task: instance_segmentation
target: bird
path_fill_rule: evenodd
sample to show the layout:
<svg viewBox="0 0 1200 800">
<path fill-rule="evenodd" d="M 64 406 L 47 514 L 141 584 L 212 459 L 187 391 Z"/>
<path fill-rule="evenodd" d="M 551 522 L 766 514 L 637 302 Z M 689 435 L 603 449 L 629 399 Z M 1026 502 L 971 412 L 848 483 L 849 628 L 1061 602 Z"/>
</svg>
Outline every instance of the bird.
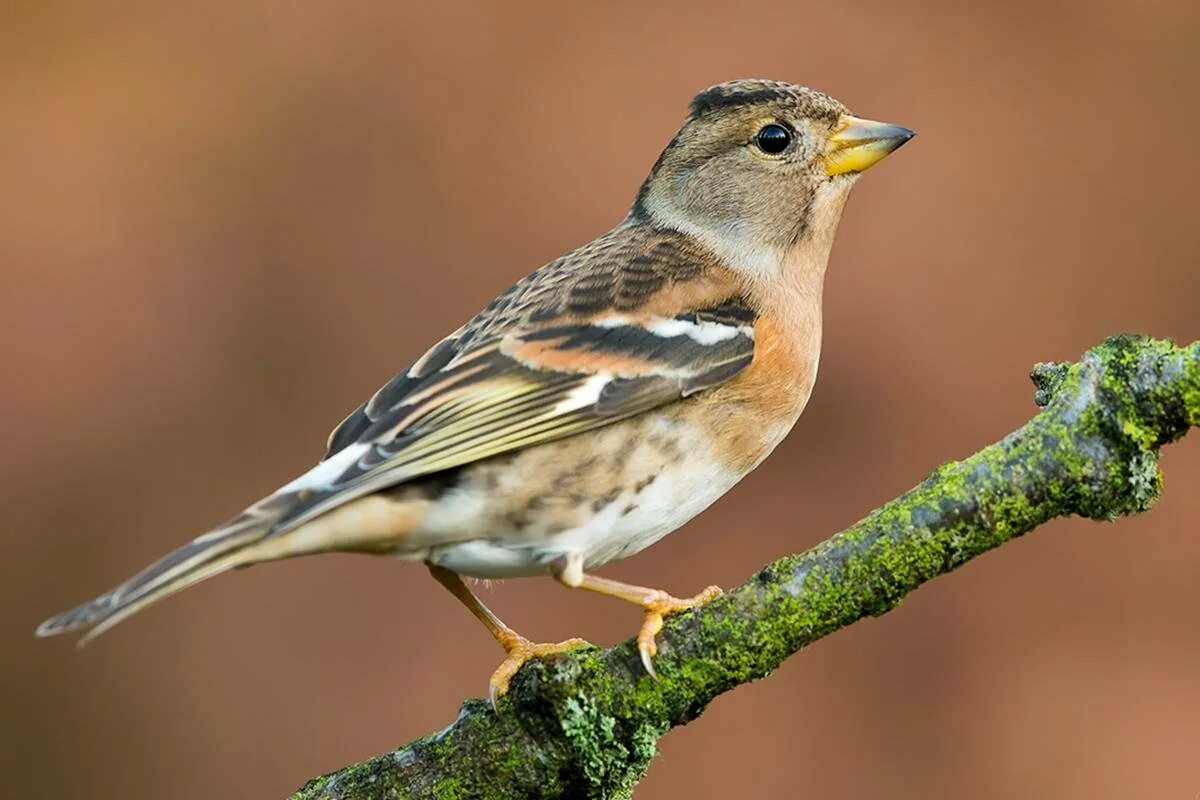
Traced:
<svg viewBox="0 0 1200 800">
<path fill-rule="evenodd" d="M 636 646 L 650 676 L 665 616 L 702 605 L 721 593 L 715 585 L 682 599 L 659 589 L 629 585 L 593 573 L 597 568 L 647 548 L 703 511 L 763 461 L 793 427 L 813 392 L 821 347 L 823 282 L 834 237 L 849 192 L 862 173 L 916 135 L 908 128 L 854 116 L 842 103 L 818 91 L 783 81 L 742 79 L 711 86 L 694 97 L 685 120 L 653 165 L 625 217 L 607 233 L 533 271 L 396 375 L 331 431 L 324 456 L 309 471 L 95 599 L 48 619 L 35 631 L 40 637 L 89 628 L 80 645 L 152 603 L 232 568 L 314 554 L 351 551 L 419 562 L 484 625 L 506 653 L 488 683 L 493 706 L 524 662 L 587 644 L 580 638 L 538 644 L 518 634 L 483 604 L 464 580 L 549 576 L 562 584 L 629 601 L 643 612 Z"/>
</svg>

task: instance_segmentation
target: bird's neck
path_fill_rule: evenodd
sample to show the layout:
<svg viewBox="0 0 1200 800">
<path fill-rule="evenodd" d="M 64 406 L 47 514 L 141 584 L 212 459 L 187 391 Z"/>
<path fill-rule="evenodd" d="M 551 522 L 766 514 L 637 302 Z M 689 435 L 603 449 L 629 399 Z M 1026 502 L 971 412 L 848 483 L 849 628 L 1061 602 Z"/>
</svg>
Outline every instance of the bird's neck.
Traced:
<svg viewBox="0 0 1200 800">
<path fill-rule="evenodd" d="M 778 329 L 777 346 L 786 348 L 797 365 L 804 365 L 800 371 L 802 386 L 797 387 L 801 409 L 806 402 L 815 381 L 822 343 L 822 302 L 825 274 L 835 235 L 849 189 L 848 185 L 815 194 L 811 212 L 810 223 L 802 236 L 781 251 L 776 269 L 771 275 L 751 277 L 751 291 L 761 314 L 773 320 Z"/>
<path fill-rule="evenodd" d="M 796 378 L 795 395 L 795 415 L 797 416 L 807 402 L 815 383 L 822 343 L 822 299 L 826 258 L 818 258 L 812 253 L 798 249 L 786 256 L 781 274 L 772 284 L 770 291 L 758 293 L 757 302 L 761 318 L 770 319 L 775 332 L 770 345 L 782 351 L 782 357 L 795 366 L 790 373 Z"/>
</svg>

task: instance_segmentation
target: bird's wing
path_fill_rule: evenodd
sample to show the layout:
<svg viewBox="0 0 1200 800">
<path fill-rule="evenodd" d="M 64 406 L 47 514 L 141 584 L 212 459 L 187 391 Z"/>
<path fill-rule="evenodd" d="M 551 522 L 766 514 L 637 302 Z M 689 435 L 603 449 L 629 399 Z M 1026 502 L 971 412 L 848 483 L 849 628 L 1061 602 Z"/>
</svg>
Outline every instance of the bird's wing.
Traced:
<svg viewBox="0 0 1200 800">
<path fill-rule="evenodd" d="M 421 476 L 606 425 L 676 400 L 729 379 L 753 360 L 755 315 L 728 273 L 703 255 L 670 240 L 647 243 L 622 240 L 607 249 L 596 245 L 553 263 L 520 282 L 460 330 L 438 343 L 404 372 L 395 377 L 332 432 L 326 460 L 282 490 L 292 495 L 293 509 L 274 526 L 274 533 L 285 531 L 351 499 Z"/>
</svg>

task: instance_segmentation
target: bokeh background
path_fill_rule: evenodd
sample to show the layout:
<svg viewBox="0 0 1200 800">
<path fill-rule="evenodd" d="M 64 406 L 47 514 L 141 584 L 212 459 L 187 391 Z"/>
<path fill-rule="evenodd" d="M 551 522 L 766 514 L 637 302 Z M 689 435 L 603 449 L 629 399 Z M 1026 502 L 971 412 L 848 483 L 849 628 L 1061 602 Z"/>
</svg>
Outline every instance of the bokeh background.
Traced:
<svg viewBox="0 0 1200 800">
<path fill-rule="evenodd" d="M 499 654 L 489 637 L 417 566 L 347 555 L 268 565 L 216 579 L 146 612 L 79 653 L 65 640 L 34 641 L 31 630 L 44 616 L 92 596 L 296 474 L 320 456 L 326 431 L 375 387 L 522 274 L 615 224 L 697 89 L 731 77 L 781 77 L 828 90 L 863 115 L 910 125 L 922 135 L 858 185 L 829 268 L 824 369 L 809 411 L 774 457 L 699 521 L 607 574 L 687 593 L 711 582 L 734 586 L 772 558 L 813 545 L 917 482 L 932 468 L 993 441 L 1035 413 L 1026 372 L 1035 361 L 1073 358 L 1108 334 L 1133 330 L 1190 341 L 1200 336 L 1197 254 L 1200 5 L 1191 0 L 919 1 L 609 4 L 239 2 L 79 2 L 7 2 L 0 13 L 0 414 L 4 428 L 0 478 L 0 760 L 6 797 L 282 797 L 311 777 L 446 725 L 463 697 L 480 694 Z M 1200 433 L 1165 452 L 1166 496 L 1152 513 L 1112 525 L 1058 521 L 921 589 L 892 614 L 852 626 L 791 659 L 773 678 L 720 698 L 699 722 L 668 735 L 639 797 L 1181 798 L 1200 793 L 1200 626 Z M 528 636 L 613 642 L 633 633 L 638 614 L 622 604 L 529 579 L 485 590 L 486 600 Z"/>
</svg>

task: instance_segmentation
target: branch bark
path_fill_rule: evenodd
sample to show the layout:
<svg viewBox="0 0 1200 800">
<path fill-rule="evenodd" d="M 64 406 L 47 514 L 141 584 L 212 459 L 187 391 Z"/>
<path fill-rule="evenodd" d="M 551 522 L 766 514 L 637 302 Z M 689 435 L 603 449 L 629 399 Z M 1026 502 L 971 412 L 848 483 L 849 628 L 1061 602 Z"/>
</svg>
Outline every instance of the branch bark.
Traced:
<svg viewBox="0 0 1200 800">
<path fill-rule="evenodd" d="M 1031 373 L 1041 411 L 1024 426 L 969 458 L 940 466 L 919 485 L 808 552 L 783 558 L 763 568 L 742 586 L 698 610 L 670 618 L 659 638 L 658 681 L 645 674 L 632 640 L 605 650 L 587 647 L 524 666 L 495 712 L 483 700 L 467 700 L 449 727 L 393 751 L 310 781 L 292 800 L 373 800 L 387 798 L 489 798 L 628 797 L 655 755 L 657 740 L 672 727 L 694 721 L 718 694 L 765 676 L 799 649 L 866 616 L 884 615 L 916 587 L 1054 518 L 1078 515 L 1104 521 L 1147 510 L 1161 494 L 1158 450 L 1200 423 L 1200 340 L 1186 347 L 1138 336 L 1118 336 L 1088 351 L 1077 364 L 1038 364 Z"/>
</svg>

